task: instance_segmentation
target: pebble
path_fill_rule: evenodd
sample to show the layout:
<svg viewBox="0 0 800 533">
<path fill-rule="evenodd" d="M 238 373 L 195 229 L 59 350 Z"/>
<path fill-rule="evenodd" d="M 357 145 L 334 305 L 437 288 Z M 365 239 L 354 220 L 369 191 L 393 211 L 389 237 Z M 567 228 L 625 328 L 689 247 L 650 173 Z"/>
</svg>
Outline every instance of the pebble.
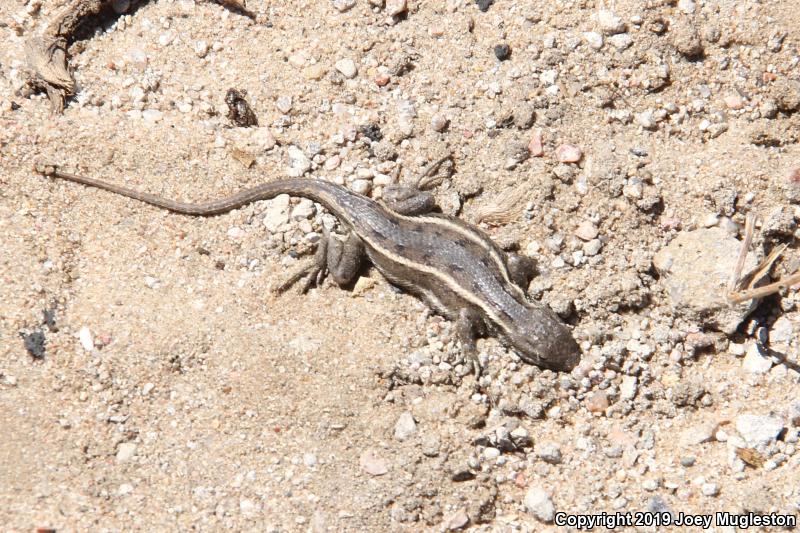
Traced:
<svg viewBox="0 0 800 533">
<path fill-rule="evenodd" d="M 681 465 L 688 468 L 689 467 L 693 467 L 696 462 L 696 458 L 692 456 L 685 456 L 680 459 L 680 461 Z"/>
<path fill-rule="evenodd" d="M 352 59 L 347 58 L 339 60 L 335 63 L 335 67 L 345 78 L 351 79 L 355 77 L 357 73 L 357 68 L 355 63 Z"/>
<path fill-rule="evenodd" d="M 449 123 L 448 119 L 444 115 L 440 114 L 435 114 L 431 119 L 431 127 L 434 131 L 439 132 L 444 131 L 447 127 Z"/>
<path fill-rule="evenodd" d="M 689 20 L 683 20 L 675 24 L 675 28 L 670 30 L 673 32 L 673 45 L 678 52 L 690 59 L 702 56 L 704 51 L 703 46 L 696 28 Z"/>
<path fill-rule="evenodd" d="M 148 122 L 153 123 L 160 121 L 163 117 L 163 113 L 159 110 L 155 109 L 148 109 L 143 111 L 142 111 L 141 115 L 144 120 Z"/>
<path fill-rule="evenodd" d="M 127 483 L 125 483 L 120 485 L 118 489 L 118 493 L 120 496 L 124 496 L 133 492 L 134 488 L 131 484 Z"/>
<path fill-rule="evenodd" d="M 263 224 L 270 233 L 275 233 L 281 230 L 289 221 L 289 203 L 290 199 L 289 195 L 283 194 L 273 199 L 268 208 L 266 209 Z"/>
<path fill-rule="evenodd" d="M 737 417 L 736 422 L 736 429 L 749 446 L 768 445 L 775 440 L 783 429 L 785 424 L 781 418 L 771 415 L 764 415 L 744 414 Z"/>
<path fill-rule="evenodd" d="M 577 146 L 568 144 L 561 144 L 557 149 L 556 153 L 558 161 L 562 163 L 576 163 L 580 161 L 583 155 L 581 150 Z"/>
<path fill-rule="evenodd" d="M 591 48 L 598 51 L 602 48 L 604 43 L 602 34 L 592 31 L 590 32 L 584 32 L 583 35 L 584 39 Z"/>
<path fill-rule="evenodd" d="M 613 12 L 613 11 L 605 9 L 600 9 L 598 12 L 598 20 L 601 30 L 607 35 L 619 34 L 625 31 L 626 27 L 622 19 Z"/>
<path fill-rule="evenodd" d="M 314 454 L 310 453 L 304 453 L 303 456 L 303 462 L 305 466 L 309 468 L 313 468 L 318 464 L 318 460 L 316 456 Z"/>
<path fill-rule="evenodd" d="M 137 444 L 130 442 L 124 442 L 119 444 L 116 455 L 116 460 L 121 463 L 128 461 L 134 457 L 136 453 L 137 449 Z"/>
<path fill-rule="evenodd" d="M 388 15 L 393 16 L 399 16 L 407 10 L 407 0 L 387 0 L 386 2 L 385 9 Z"/>
<path fill-rule="evenodd" d="M 352 182 L 350 189 L 359 194 L 365 195 L 369 195 L 372 188 L 372 182 L 367 179 L 357 179 Z"/>
<path fill-rule="evenodd" d="M 550 464 L 558 464 L 562 462 L 562 454 L 558 445 L 553 442 L 544 442 L 536 445 L 535 450 L 537 457 Z"/>
<path fill-rule="evenodd" d="M 345 12 L 349 10 L 356 5 L 356 0 L 333 0 L 333 5 L 335 9 L 340 12 Z"/>
<path fill-rule="evenodd" d="M 376 450 L 368 449 L 361 454 L 359 461 L 360 467 L 368 474 L 374 476 L 380 476 L 386 474 L 388 471 L 388 466 L 385 460 L 377 454 Z"/>
<path fill-rule="evenodd" d="M 686 14 L 694 14 L 696 7 L 694 0 L 678 0 L 677 6 L 679 10 Z"/>
<path fill-rule="evenodd" d="M 476 0 L 476 3 L 478 8 L 481 12 L 485 12 L 488 11 L 489 7 L 494 3 L 494 0 Z"/>
<path fill-rule="evenodd" d="M 631 36 L 627 33 L 618 33 L 620 34 L 613 35 L 608 38 L 608 42 L 617 49 L 621 51 L 628 48 L 633 45 L 633 40 Z"/>
<path fill-rule="evenodd" d="M 86 325 L 80 328 L 78 336 L 81 344 L 84 350 L 91 351 L 95 348 L 94 344 L 93 337 L 90 330 Z"/>
<path fill-rule="evenodd" d="M 298 203 L 292 210 L 291 214 L 291 218 L 295 220 L 300 220 L 309 219 L 313 217 L 316 213 L 316 208 L 313 202 L 309 199 L 303 198 Z"/>
<path fill-rule="evenodd" d="M 554 521 L 555 508 L 551 498 L 547 492 L 541 487 L 534 486 L 528 489 L 524 498 L 524 504 L 529 513 L 542 522 L 548 523 Z"/>
<path fill-rule="evenodd" d="M 602 247 L 602 241 L 599 239 L 593 239 L 582 246 L 583 251 L 586 256 L 591 257 L 595 256 L 601 251 Z"/>
<path fill-rule="evenodd" d="M 599 232 L 596 226 L 590 221 L 583 221 L 578 227 L 575 231 L 575 235 L 579 238 L 584 241 L 589 241 L 596 238 L 598 236 Z"/>
<path fill-rule="evenodd" d="M 654 118 L 652 110 L 647 110 L 641 113 L 635 114 L 635 120 L 643 129 L 648 130 L 653 130 L 657 129 L 657 124 Z"/>
<path fill-rule="evenodd" d="M 510 56 L 511 50 L 508 44 L 499 44 L 494 46 L 493 51 L 494 49 L 494 54 L 498 60 L 503 61 L 507 60 Z"/>
<path fill-rule="evenodd" d="M 250 140 L 256 149 L 257 151 L 264 152 L 268 151 L 274 148 L 276 144 L 276 140 L 269 127 L 258 127 L 256 128 L 249 128 L 247 132 L 250 132 Z"/>
<path fill-rule="evenodd" d="M 635 398 L 637 392 L 638 386 L 638 382 L 637 377 L 633 376 L 625 375 L 622 379 L 620 386 L 620 400 L 631 400 Z"/>
<path fill-rule="evenodd" d="M 762 353 L 762 350 L 758 342 L 751 342 L 748 347 L 746 354 L 742 362 L 742 368 L 746 371 L 755 374 L 766 374 L 771 368 L 773 364 L 771 358 Z"/>
<path fill-rule="evenodd" d="M 451 531 L 458 530 L 464 528 L 469 522 L 469 517 L 466 510 L 462 507 L 457 510 L 456 512 L 451 515 L 444 521 L 443 525 L 446 530 Z"/>
<path fill-rule="evenodd" d="M 287 153 L 289 160 L 289 169 L 287 173 L 290 177 L 299 177 L 301 176 L 311 169 L 312 163 L 310 159 L 305 154 L 301 149 L 293 145 L 288 147 Z"/>
<path fill-rule="evenodd" d="M 194 43 L 193 48 L 196 56 L 202 58 L 208 54 L 210 47 L 208 42 L 204 40 L 199 40 Z"/>
<path fill-rule="evenodd" d="M 744 107 L 745 103 L 742 97 L 736 94 L 731 94 L 724 96 L 723 100 L 727 107 L 732 110 L 739 110 Z"/>
<path fill-rule="evenodd" d="M 293 104 L 292 97 L 289 95 L 284 95 L 277 98 L 276 103 L 276 108 L 282 113 L 286 114 L 290 112 L 292 108 Z"/>
<path fill-rule="evenodd" d="M 703 483 L 701 487 L 701 491 L 704 496 L 711 497 L 717 496 L 719 493 L 719 489 L 717 483 Z"/>
<path fill-rule="evenodd" d="M 534 131 L 528 144 L 528 149 L 531 157 L 541 157 L 544 151 L 543 148 L 543 136 L 541 130 Z"/>
<path fill-rule="evenodd" d="M 597 413 L 603 413 L 610 405 L 607 393 L 602 390 L 591 393 L 587 396 L 584 402 L 586 407 L 590 412 Z"/>
<path fill-rule="evenodd" d="M 395 424 L 394 433 L 395 439 L 401 442 L 405 441 L 415 434 L 417 430 L 417 426 L 412 414 L 407 411 L 402 413 Z"/>
</svg>

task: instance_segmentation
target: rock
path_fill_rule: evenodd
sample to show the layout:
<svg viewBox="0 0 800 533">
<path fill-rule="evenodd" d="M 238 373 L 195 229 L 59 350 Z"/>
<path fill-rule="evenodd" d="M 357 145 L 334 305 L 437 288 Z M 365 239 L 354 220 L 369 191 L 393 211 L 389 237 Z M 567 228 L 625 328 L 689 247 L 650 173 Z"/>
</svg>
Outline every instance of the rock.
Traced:
<svg viewBox="0 0 800 533">
<path fill-rule="evenodd" d="M 407 0 L 386 0 L 385 10 L 387 14 L 394 17 L 403 14 L 407 9 Z"/>
<path fill-rule="evenodd" d="M 505 153 L 506 157 L 504 167 L 507 171 L 513 169 L 522 162 L 526 160 L 530 157 L 530 151 L 525 143 L 511 142 L 506 145 Z"/>
<path fill-rule="evenodd" d="M 263 223 L 269 232 L 274 233 L 282 230 L 283 226 L 289 222 L 289 203 L 290 199 L 289 195 L 283 194 L 274 198 L 265 212 Z"/>
<path fill-rule="evenodd" d="M 603 38 L 601 34 L 597 32 L 584 32 L 583 35 L 584 39 L 591 48 L 595 50 L 600 50 L 603 46 Z"/>
<path fill-rule="evenodd" d="M 717 484 L 713 483 L 703 483 L 701 486 L 701 491 L 704 496 L 711 497 L 717 496 L 719 493 L 719 488 Z"/>
<path fill-rule="evenodd" d="M 360 467 L 368 474 L 374 476 L 380 476 L 386 474 L 388 471 L 388 466 L 385 460 L 377 454 L 376 450 L 368 449 L 361 454 L 359 461 Z"/>
<path fill-rule="evenodd" d="M 462 507 L 446 519 L 443 525 L 446 530 L 451 531 L 458 530 L 464 528 L 469 522 L 469 517 L 465 509 Z"/>
<path fill-rule="evenodd" d="M 785 424 L 783 420 L 777 416 L 765 415 L 744 414 L 737 417 L 736 422 L 736 429 L 749 446 L 767 445 L 774 441 L 783 429 Z"/>
<path fill-rule="evenodd" d="M 608 42 L 617 49 L 621 51 L 628 48 L 633 45 L 633 40 L 631 36 L 627 33 L 621 33 L 619 34 L 613 35 L 608 38 Z"/>
<path fill-rule="evenodd" d="M 562 454 L 558 445 L 553 442 L 544 442 L 536 445 L 535 450 L 537 457 L 550 464 L 558 464 L 562 462 Z"/>
<path fill-rule="evenodd" d="M 592 222 L 588 221 L 583 221 L 578 227 L 575 231 L 575 235 L 579 238 L 584 241 L 589 241 L 596 238 L 599 233 L 598 229 Z"/>
<path fill-rule="evenodd" d="M 600 28 L 604 34 L 611 35 L 625 32 L 626 26 L 622 19 L 613 12 L 606 9 L 600 9 L 597 16 Z"/>
<path fill-rule="evenodd" d="M 137 444 L 130 442 L 124 442 L 119 444 L 116 455 L 116 460 L 121 463 L 128 461 L 134 457 L 136 453 L 137 449 Z"/>
<path fill-rule="evenodd" d="M 696 7 L 694 0 L 679 0 L 677 5 L 679 10 L 686 14 L 694 14 Z"/>
<path fill-rule="evenodd" d="M 528 144 L 528 149 L 532 157 L 539 157 L 543 155 L 543 136 L 541 130 L 536 130 L 531 137 L 531 139 Z"/>
<path fill-rule="evenodd" d="M 435 114 L 431 119 L 431 127 L 434 131 L 439 132 L 444 131 L 447 127 L 449 123 L 448 119 L 444 115 L 440 114 Z"/>
<path fill-rule="evenodd" d="M 622 379 L 620 386 L 620 400 L 631 400 L 635 398 L 637 392 L 638 384 L 638 379 L 634 376 L 625 375 Z"/>
<path fill-rule="evenodd" d="M 417 430 L 417 426 L 412 414 L 407 411 L 401 414 L 396 423 L 394 430 L 394 435 L 395 439 L 401 442 L 405 441 L 415 434 Z"/>
<path fill-rule="evenodd" d="M 687 447 L 693 447 L 703 443 L 713 441 L 719 424 L 713 422 L 709 422 L 687 428 L 682 434 L 680 440 L 682 446 Z"/>
<path fill-rule="evenodd" d="M 301 176 L 311 169 L 312 163 L 311 161 L 300 148 L 292 145 L 288 147 L 287 152 L 289 160 L 289 166 L 288 175 L 292 177 L 299 177 Z"/>
<path fill-rule="evenodd" d="M 766 217 L 762 225 L 762 233 L 764 236 L 781 238 L 790 237 L 793 235 L 796 228 L 796 224 L 794 219 L 794 215 L 791 209 L 785 206 L 778 206 L 771 211 Z"/>
<path fill-rule="evenodd" d="M 142 111 L 141 115 L 144 120 L 148 122 L 153 123 L 160 121 L 163 117 L 163 113 L 159 110 L 155 109 L 149 109 Z"/>
<path fill-rule="evenodd" d="M 503 61 L 507 60 L 510 56 L 511 50 L 508 44 L 499 44 L 494 46 L 493 50 L 495 56 L 498 60 Z"/>
<path fill-rule="evenodd" d="M 528 489 L 524 498 L 524 504 L 529 513 L 541 522 L 549 523 L 553 521 L 555 513 L 555 507 L 548 493 L 543 488 L 534 486 Z"/>
<path fill-rule="evenodd" d="M 494 0 L 476 0 L 476 3 L 478 8 L 481 12 L 485 12 L 488 11 L 489 7 L 494 3 Z"/>
<path fill-rule="evenodd" d="M 776 103 L 779 111 L 790 113 L 797 111 L 800 107 L 800 82 L 793 80 L 782 78 L 771 85 L 770 92 Z"/>
<path fill-rule="evenodd" d="M 771 368 L 773 363 L 771 359 L 763 353 L 759 344 L 755 342 L 751 342 L 748 347 L 746 354 L 742 362 L 743 369 L 751 373 L 758 374 L 766 374 Z"/>
<path fill-rule="evenodd" d="M 314 204 L 311 200 L 303 198 L 298 203 L 292 210 L 291 214 L 291 218 L 295 220 L 304 220 L 312 218 L 316 213 L 316 208 Z"/>
<path fill-rule="evenodd" d="M 276 140 L 271 131 L 268 127 L 249 128 L 248 131 L 250 132 L 252 145 L 260 152 L 265 152 L 271 150 L 276 144 Z"/>
<path fill-rule="evenodd" d="M 84 350 L 91 351 L 95 348 L 94 344 L 93 337 L 90 330 L 87 326 L 80 327 L 79 334 L 78 333 L 80 343 Z"/>
<path fill-rule="evenodd" d="M 356 0 L 333 0 L 333 5 L 336 10 L 340 12 L 346 12 L 356 5 Z"/>
<path fill-rule="evenodd" d="M 513 116 L 514 124 L 517 128 L 522 130 L 529 129 L 535 121 L 535 111 L 532 105 L 525 103 L 521 103 L 513 110 Z"/>
<path fill-rule="evenodd" d="M 791 423 L 794 427 L 800 427 L 800 401 L 795 401 L 789 408 L 789 419 Z"/>
<path fill-rule="evenodd" d="M 732 334 L 744 318 L 755 308 L 756 302 L 750 301 L 733 306 L 728 304 L 725 296 L 730 277 L 735 267 L 741 243 L 723 228 L 713 227 L 681 233 L 653 257 L 653 264 L 660 274 L 675 311 L 712 328 L 721 330 L 727 334 Z M 754 254 L 748 254 L 743 273 L 751 271 L 757 264 Z"/>
<path fill-rule="evenodd" d="M 597 413 L 603 413 L 610 405 L 607 393 L 601 390 L 600 391 L 596 391 L 588 395 L 584 402 L 586 407 L 590 412 Z"/>
<path fill-rule="evenodd" d="M 696 28 L 692 22 L 686 19 L 681 19 L 675 23 L 673 31 L 673 45 L 678 52 L 690 59 L 694 59 L 702 56 L 704 51 L 700 37 Z"/>
<path fill-rule="evenodd" d="M 335 67 L 345 78 L 351 79 L 355 77 L 357 73 L 357 69 L 354 60 L 347 58 L 339 60 L 335 63 Z"/>
<path fill-rule="evenodd" d="M 562 163 L 577 163 L 582 157 L 582 151 L 576 146 L 568 144 L 563 144 L 558 147 L 556 152 L 558 161 Z"/>
</svg>

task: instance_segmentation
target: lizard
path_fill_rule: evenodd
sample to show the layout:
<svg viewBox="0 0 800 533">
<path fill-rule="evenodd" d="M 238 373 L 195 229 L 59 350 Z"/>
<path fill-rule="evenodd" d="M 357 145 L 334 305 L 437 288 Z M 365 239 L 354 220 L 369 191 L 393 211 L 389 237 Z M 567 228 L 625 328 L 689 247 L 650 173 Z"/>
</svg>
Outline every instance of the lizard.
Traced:
<svg viewBox="0 0 800 533">
<path fill-rule="evenodd" d="M 35 170 L 40 174 L 100 189 L 183 215 L 208 217 L 222 214 L 257 201 L 270 199 L 282 194 L 310 199 L 322 205 L 335 216 L 347 232 L 343 240 L 324 231 L 311 263 L 281 286 L 279 291 L 304 278 L 303 291 L 315 282 L 320 283 L 327 274 L 341 287 L 355 280 L 364 257 L 392 284 L 418 297 L 435 312 L 455 322 L 455 334 L 477 377 L 481 371 L 477 356 L 476 338 L 489 335 L 497 337 L 527 363 L 557 371 L 569 371 L 579 363 L 581 351 L 570 330 L 549 307 L 528 298 L 526 290 L 531 278 L 531 259 L 503 251 L 480 229 L 458 218 L 437 213 L 433 194 L 418 188 L 398 185 L 386 187 L 380 202 L 331 182 L 310 178 L 290 178 L 267 182 L 220 199 L 198 204 L 175 201 L 108 182 L 62 171 L 55 165 L 37 165 Z M 441 164 L 448 156 L 433 164 Z"/>
</svg>

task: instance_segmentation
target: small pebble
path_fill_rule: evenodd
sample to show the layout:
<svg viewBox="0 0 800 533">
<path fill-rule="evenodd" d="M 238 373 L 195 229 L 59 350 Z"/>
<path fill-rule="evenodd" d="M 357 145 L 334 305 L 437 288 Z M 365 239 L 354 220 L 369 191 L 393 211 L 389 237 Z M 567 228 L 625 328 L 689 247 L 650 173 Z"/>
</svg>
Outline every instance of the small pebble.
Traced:
<svg viewBox="0 0 800 533">
<path fill-rule="evenodd" d="M 584 241 L 589 241 L 597 237 L 599 233 L 598 229 L 592 222 L 588 221 L 583 221 L 576 229 L 574 233 L 579 238 Z"/>
<path fill-rule="evenodd" d="M 440 114 L 435 114 L 431 119 L 431 127 L 434 131 L 439 132 L 444 131 L 447 127 L 449 123 L 448 119 L 444 115 Z"/>
<path fill-rule="evenodd" d="M 387 0 L 385 8 L 387 14 L 391 16 L 399 16 L 407 10 L 407 0 Z"/>
<path fill-rule="evenodd" d="M 561 144 L 557 149 L 556 153 L 558 161 L 562 163 L 577 163 L 582 157 L 582 151 L 576 146 L 568 144 Z"/>
<path fill-rule="evenodd" d="M 626 28 L 623 20 L 612 11 L 605 9 L 600 9 L 598 12 L 598 20 L 601 30 L 608 35 L 618 34 L 624 32 Z"/>
<path fill-rule="evenodd" d="M 488 11 L 489 7 L 494 3 L 494 0 L 476 0 L 476 3 L 478 8 L 481 12 L 485 12 Z"/>
<path fill-rule="evenodd" d="M 94 344 L 93 337 L 90 330 L 87 326 L 83 326 L 79 331 L 79 340 L 84 350 L 91 351 L 95 348 Z"/>
<path fill-rule="evenodd" d="M 524 504 L 529 513 L 542 522 L 548 523 L 554 521 L 555 511 L 555 507 L 550 496 L 543 488 L 534 486 L 528 489 L 524 498 Z"/>
<path fill-rule="evenodd" d="M 401 442 L 406 441 L 417 432 L 417 426 L 412 414 L 407 411 L 401 414 L 396 423 L 394 430 L 394 435 L 395 439 Z"/>
<path fill-rule="evenodd" d="M 377 454 L 376 450 L 368 449 L 361 454 L 359 461 L 360 467 L 368 474 L 374 476 L 380 476 L 386 474 L 388 471 L 388 466 L 385 460 Z"/>
<path fill-rule="evenodd" d="M 511 51 L 509 45 L 505 44 L 499 44 L 494 47 L 494 53 L 498 60 L 503 61 L 507 60 L 509 58 Z"/>
<path fill-rule="evenodd" d="M 335 63 L 335 67 L 345 78 L 351 79 L 355 77 L 357 73 L 357 68 L 354 61 L 348 58 L 339 60 Z"/>
<path fill-rule="evenodd" d="M 528 149 L 531 157 L 541 157 L 543 154 L 543 136 L 541 130 L 534 131 L 528 144 Z"/>
</svg>

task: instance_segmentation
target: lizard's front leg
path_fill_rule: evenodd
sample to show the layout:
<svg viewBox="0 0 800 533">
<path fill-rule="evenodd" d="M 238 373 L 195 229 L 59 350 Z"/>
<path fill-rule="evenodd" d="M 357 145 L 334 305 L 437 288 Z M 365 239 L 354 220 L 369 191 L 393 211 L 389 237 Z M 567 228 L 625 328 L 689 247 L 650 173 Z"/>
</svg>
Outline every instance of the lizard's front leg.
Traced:
<svg viewBox="0 0 800 533">
<path fill-rule="evenodd" d="M 512 282 L 519 286 L 525 292 L 527 292 L 528 287 L 536 272 L 536 264 L 535 260 L 529 257 L 515 253 L 508 253 L 506 259 L 507 268 Z"/>
<path fill-rule="evenodd" d="M 471 308 L 464 308 L 459 311 L 459 316 L 455 323 L 456 329 L 456 335 L 461 344 L 463 357 L 471 366 L 477 381 L 480 378 L 482 371 L 480 364 L 476 342 L 477 336 L 484 333 L 484 323 L 482 318 L 478 312 Z"/>
</svg>

